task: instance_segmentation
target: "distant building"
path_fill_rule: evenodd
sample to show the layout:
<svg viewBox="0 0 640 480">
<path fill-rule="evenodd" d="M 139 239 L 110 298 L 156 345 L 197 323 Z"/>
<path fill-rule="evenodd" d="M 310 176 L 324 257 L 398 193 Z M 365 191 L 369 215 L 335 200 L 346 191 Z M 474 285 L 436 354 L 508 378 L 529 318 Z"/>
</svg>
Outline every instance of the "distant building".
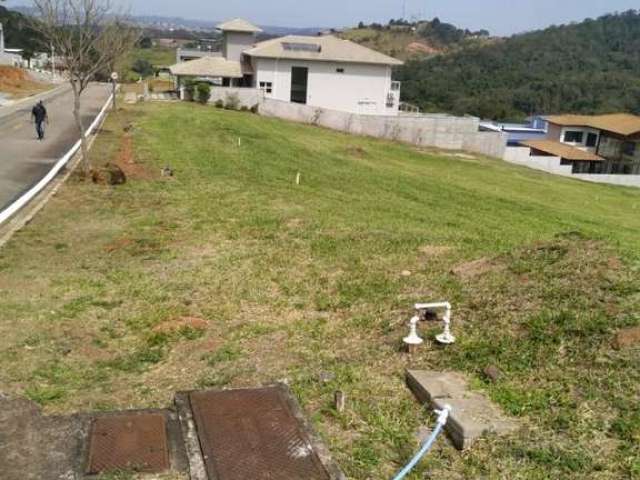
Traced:
<svg viewBox="0 0 640 480">
<path fill-rule="evenodd" d="M 542 117 L 532 117 L 528 123 L 504 123 L 489 121 L 480 121 L 480 131 L 491 132 L 503 132 L 508 135 L 507 142 L 507 146 L 515 146 L 519 145 L 521 141 L 546 138 L 548 126 L 546 120 Z"/>
<path fill-rule="evenodd" d="M 400 83 L 392 81 L 392 67 L 403 63 L 398 60 L 355 43 L 330 36 L 287 36 L 256 43 L 255 36 L 261 29 L 242 19 L 236 19 L 217 26 L 223 33 L 222 51 L 217 55 L 210 52 L 193 53 L 203 57 L 180 63 L 188 58 L 186 53 L 179 54 L 179 63 L 171 67 L 172 74 L 177 77 L 180 84 L 184 78 L 210 79 L 212 83 L 231 87 L 260 88 L 268 98 L 353 113 L 379 115 L 397 115 L 400 101 Z"/>
<path fill-rule="evenodd" d="M 546 138 L 520 141 L 521 145 L 530 148 L 531 156 L 551 156 L 560 157 L 560 164 L 572 166 L 572 173 L 601 174 L 640 174 L 640 117 L 629 114 L 610 114 L 594 116 L 574 115 L 561 115 L 544 117 L 549 125 Z"/>
</svg>

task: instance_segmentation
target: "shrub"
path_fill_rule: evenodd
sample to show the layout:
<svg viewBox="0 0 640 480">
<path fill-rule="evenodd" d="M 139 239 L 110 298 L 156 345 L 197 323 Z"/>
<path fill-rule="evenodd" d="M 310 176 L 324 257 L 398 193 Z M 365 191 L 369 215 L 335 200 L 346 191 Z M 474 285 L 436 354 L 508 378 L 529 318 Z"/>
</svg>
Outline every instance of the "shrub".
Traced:
<svg viewBox="0 0 640 480">
<path fill-rule="evenodd" d="M 259 111 L 259 104 L 257 103 L 250 108 L 251 113 L 257 114 Z"/>
<path fill-rule="evenodd" d="M 230 110 L 238 110 L 240 104 L 240 100 L 237 94 L 233 93 L 235 94 L 227 94 L 226 96 L 226 100 L 225 109 Z"/>
<path fill-rule="evenodd" d="M 241 106 L 240 110 L 243 112 L 248 112 L 249 110 L 250 109 L 246 106 L 245 105 Z"/>
<path fill-rule="evenodd" d="M 154 69 L 152 64 L 146 59 L 138 58 L 133 63 L 131 69 L 142 77 L 146 77 L 150 76 L 154 74 Z"/>
<path fill-rule="evenodd" d="M 194 101 L 195 86 L 193 82 L 191 81 L 187 81 L 184 85 L 185 100 L 190 101 Z"/>
<path fill-rule="evenodd" d="M 221 98 L 214 103 L 214 104 L 216 108 L 224 108 L 225 106 L 224 102 Z"/>
<path fill-rule="evenodd" d="M 199 103 L 203 104 L 207 104 L 211 96 L 211 89 L 209 84 L 202 82 L 203 83 L 198 83 L 197 88 L 197 99 Z"/>
</svg>

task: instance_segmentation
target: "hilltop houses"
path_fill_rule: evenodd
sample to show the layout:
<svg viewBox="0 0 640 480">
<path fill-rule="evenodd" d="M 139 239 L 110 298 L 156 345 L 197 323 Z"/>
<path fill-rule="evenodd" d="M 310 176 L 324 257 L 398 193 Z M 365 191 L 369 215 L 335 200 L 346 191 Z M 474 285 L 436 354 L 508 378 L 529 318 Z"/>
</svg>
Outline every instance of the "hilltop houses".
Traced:
<svg viewBox="0 0 640 480">
<path fill-rule="evenodd" d="M 372 115 L 397 115 L 400 101 L 400 83 L 392 81 L 392 68 L 403 62 L 355 43 L 332 36 L 287 36 L 256 43 L 256 35 L 261 29 L 242 19 L 236 19 L 217 26 L 223 34 L 222 52 L 178 53 L 179 60 L 194 58 L 171 66 L 170 71 L 177 78 L 178 88 L 183 87 L 187 79 L 205 80 L 221 87 L 234 87 L 260 90 L 266 98 L 344 112 Z"/>
</svg>

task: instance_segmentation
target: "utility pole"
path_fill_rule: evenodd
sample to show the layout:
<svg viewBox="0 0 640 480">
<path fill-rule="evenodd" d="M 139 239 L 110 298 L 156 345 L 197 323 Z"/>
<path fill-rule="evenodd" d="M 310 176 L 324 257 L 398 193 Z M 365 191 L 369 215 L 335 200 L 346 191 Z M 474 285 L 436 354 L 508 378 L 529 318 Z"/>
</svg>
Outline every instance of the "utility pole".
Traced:
<svg viewBox="0 0 640 480">
<path fill-rule="evenodd" d="M 403 0 L 403 7 L 402 16 L 402 20 L 405 20 L 406 18 L 406 0 Z"/>
<path fill-rule="evenodd" d="M 112 108 L 114 112 L 116 109 L 116 95 L 117 87 L 118 73 L 114 71 L 111 75 L 112 85 Z"/>
<path fill-rule="evenodd" d="M 52 77 L 52 81 L 55 81 L 55 74 L 56 76 L 55 67 L 55 48 L 52 42 L 51 47 L 51 59 Z"/>
</svg>

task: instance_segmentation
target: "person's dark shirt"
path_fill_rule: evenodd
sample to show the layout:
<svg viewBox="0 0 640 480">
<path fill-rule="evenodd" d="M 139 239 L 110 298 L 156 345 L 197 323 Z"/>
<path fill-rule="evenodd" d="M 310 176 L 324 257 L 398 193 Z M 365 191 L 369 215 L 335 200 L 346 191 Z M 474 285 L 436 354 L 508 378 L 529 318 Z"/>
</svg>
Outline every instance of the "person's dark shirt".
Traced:
<svg viewBox="0 0 640 480">
<path fill-rule="evenodd" d="M 33 107 L 32 114 L 35 119 L 36 123 L 40 123 L 44 122 L 47 116 L 47 112 L 45 107 L 41 104 L 37 104 L 37 105 Z"/>
</svg>

